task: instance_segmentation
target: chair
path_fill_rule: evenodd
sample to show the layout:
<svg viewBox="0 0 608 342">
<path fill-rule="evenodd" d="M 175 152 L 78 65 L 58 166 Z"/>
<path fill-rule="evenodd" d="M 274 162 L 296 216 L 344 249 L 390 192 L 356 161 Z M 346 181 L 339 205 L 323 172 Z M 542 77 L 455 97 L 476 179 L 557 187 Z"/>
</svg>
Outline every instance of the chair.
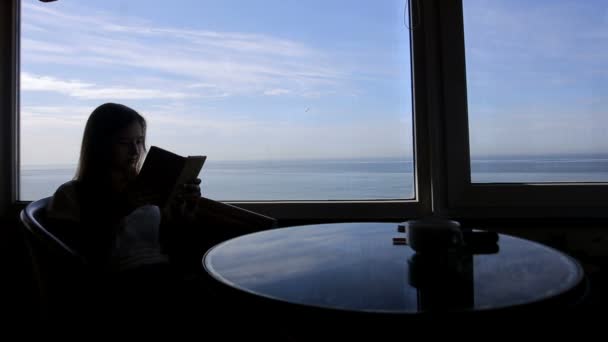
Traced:
<svg viewBox="0 0 608 342">
<path fill-rule="evenodd" d="M 124 293 L 134 293 L 140 290 L 136 288 L 130 292 L 113 286 L 126 283 L 151 285 L 141 289 L 156 288 L 147 279 L 159 279 L 157 270 L 149 274 L 142 272 L 127 274 L 116 283 L 98 268 L 93 265 L 71 244 L 67 236 L 62 236 L 60 227 L 46 219 L 46 209 L 50 201 L 50 196 L 30 203 L 20 212 L 20 219 L 25 229 L 26 243 L 31 258 L 33 278 L 37 286 L 40 305 L 40 316 L 43 321 L 60 322 L 67 319 L 72 322 L 84 319 L 91 314 L 95 315 L 105 311 L 99 308 L 113 307 L 114 312 L 120 311 L 112 304 L 121 305 Z M 182 239 L 179 250 L 183 252 L 183 261 L 181 255 L 175 256 L 175 262 L 184 264 L 175 267 L 183 267 L 182 271 L 188 270 L 192 262 L 192 268 L 200 273 L 200 261 L 208 246 L 201 244 L 207 239 L 214 244 L 242 233 L 257 229 L 268 229 L 276 226 L 276 219 L 210 200 L 204 200 L 200 203 L 212 203 L 205 206 L 208 223 L 218 233 L 211 236 L 197 236 L 195 232 Z M 130 314 L 132 308 L 123 312 Z M 202 234 L 205 230 L 199 230 L 198 234 Z M 143 299 L 153 298 L 153 294 Z M 154 297 L 154 303 L 159 299 Z"/>
<path fill-rule="evenodd" d="M 46 221 L 46 208 L 50 201 L 50 196 L 30 203 L 20 212 L 20 219 L 25 229 L 25 236 L 26 244 L 32 264 L 32 274 L 38 293 L 40 320 L 62 319 L 71 314 L 76 315 L 84 301 L 82 301 L 89 283 L 90 278 L 87 269 L 87 263 L 85 258 L 61 238 L 57 234 Z"/>
</svg>

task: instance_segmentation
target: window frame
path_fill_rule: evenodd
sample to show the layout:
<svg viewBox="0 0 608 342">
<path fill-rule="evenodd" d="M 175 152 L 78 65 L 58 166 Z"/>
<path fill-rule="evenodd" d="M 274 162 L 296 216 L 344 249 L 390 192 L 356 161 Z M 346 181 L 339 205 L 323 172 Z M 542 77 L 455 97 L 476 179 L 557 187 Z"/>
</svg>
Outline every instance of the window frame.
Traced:
<svg viewBox="0 0 608 342">
<path fill-rule="evenodd" d="M 19 120 L 18 110 L 19 106 L 19 41 L 20 27 L 19 22 L 20 0 L 3 1 L 0 5 L 0 49 L 0 176 L 0 217 L 5 217 L 12 213 L 12 204 L 16 202 L 19 186 L 18 170 L 19 162 L 18 144 Z"/>
<path fill-rule="evenodd" d="M 251 210 L 261 212 L 279 219 L 322 220 L 402 220 L 407 218 L 424 216 L 431 212 L 431 194 L 430 167 L 428 161 L 428 130 L 423 110 L 418 110 L 415 105 L 416 101 L 413 94 L 412 110 L 414 174 L 415 198 L 410 200 L 315 201 L 249 201 L 243 202 L 235 201 L 225 202 Z M 10 193 L 9 197 L 3 198 L 0 204 L 5 209 L 9 203 L 21 207 L 28 202 L 18 201 L 20 164 L 19 159 L 19 76 L 20 4 L 21 0 L 11 0 L 14 11 L 0 13 L 0 19 L 9 19 L 13 24 L 14 28 L 11 34 L 12 40 L 10 50 L 13 57 L 8 65 L 12 66 L 13 74 L 9 80 L 3 78 L 0 82 L 7 82 L 11 91 L 10 95 L 12 103 L 11 109 L 5 112 L 12 125 L 3 127 L 11 131 L 9 144 L 10 154 L 0 155 L 0 158 L 10 171 L 10 177 L 2 177 L 3 180 L 10 179 L 10 184 L 0 183 L 2 189 Z M 411 68 L 414 75 L 413 49 L 414 35 L 411 34 Z M 414 92 L 414 81 L 412 76 L 412 94 L 421 92 Z"/>
<path fill-rule="evenodd" d="M 465 217 L 608 217 L 606 207 L 608 195 L 608 183 L 471 183 L 467 95 L 465 37 L 463 15 L 463 0 L 438 1 L 438 13 L 439 25 L 438 40 L 442 57 L 441 62 L 437 67 L 444 72 L 440 96 L 443 100 L 443 115 L 444 127 L 450 127 L 445 132 L 447 191 L 447 197 L 444 210 L 454 216 Z"/>
</svg>

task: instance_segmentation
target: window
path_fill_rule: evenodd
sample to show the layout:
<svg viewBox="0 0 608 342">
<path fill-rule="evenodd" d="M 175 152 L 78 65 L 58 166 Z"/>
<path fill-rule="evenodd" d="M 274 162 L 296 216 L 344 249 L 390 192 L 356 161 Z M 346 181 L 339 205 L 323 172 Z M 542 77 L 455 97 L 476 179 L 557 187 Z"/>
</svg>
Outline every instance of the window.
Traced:
<svg viewBox="0 0 608 342">
<path fill-rule="evenodd" d="M 307 1 L 303 2 L 267 1 L 141 1 L 121 0 L 83 3 L 75 0 L 63 0 L 46 4 L 33 0 L 21 0 L 20 141 L 20 200 L 29 200 L 48 196 L 62 183 L 74 177 L 81 136 L 88 115 L 99 104 L 110 101 L 127 104 L 142 113 L 148 120 L 148 142 L 182 154 L 205 154 L 209 157 L 201 175 L 205 196 L 220 200 L 236 201 L 246 206 L 281 204 L 281 215 L 288 211 L 289 201 L 298 208 L 321 208 L 322 216 L 350 217 L 354 215 L 400 217 L 418 205 L 423 190 L 416 188 L 414 160 L 410 63 L 410 32 L 404 11 L 405 1 Z M 390 209 L 358 210 L 359 204 Z"/>
<path fill-rule="evenodd" d="M 608 177 L 608 123 L 606 113 L 606 39 L 606 4 L 602 2 L 553 1 L 491 1 L 464 0 L 441 3 L 441 45 L 445 54 L 443 59 L 445 108 L 449 108 L 450 116 L 445 119 L 451 131 L 446 135 L 450 165 L 448 169 L 448 201 L 452 211 L 468 215 L 535 216 L 602 215 L 599 209 L 605 202 Z"/>
<path fill-rule="evenodd" d="M 608 100 L 608 63 L 605 59 L 608 55 L 608 24 L 606 17 L 608 6 L 605 2 L 564 0 L 523 1 L 501 0 L 491 1 L 465 0 L 463 4 L 467 79 L 467 91 L 471 156 L 471 175 L 473 183 L 550 182 L 608 182 Z"/>
<path fill-rule="evenodd" d="M 72 174 L 64 165 L 74 167 L 83 123 L 92 108 L 107 99 L 123 102 L 148 115 L 150 141 L 186 155 L 204 151 L 210 158 L 203 175 L 207 193 L 280 218 L 319 219 L 398 219 L 427 214 L 432 210 L 455 217 L 525 217 L 604 216 L 608 196 L 605 88 L 606 3 L 598 1 L 509 1 L 439 0 L 411 1 L 411 24 L 404 23 L 406 1 L 349 1 L 265 2 L 233 1 L 210 2 L 187 1 L 161 13 L 151 5 L 141 6 L 132 1 L 95 2 L 95 8 L 82 9 L 82 2 L 66 0 L 45 4 L 32 0 L 12 1 L 23 6 L 23 17 L 5 10 L 1 16 L 21 22 L 21 59 L 2 56 L 21 73 L 21 130 L 8 118 L 8 135 L 21 135 L 21 164 L 17 153 L 0 155 L 15 176 L 21 171 L 21 199 L 47 193 L 56 186 L 34 191 L 41 163 L 58 162 L 56 183 Z M 1 94 L 6 113 L 17 113 L 7 103 L 17 103 L 9 92 Z M 232 173 L 249 184 L 227 186 Z M 61 127 L 53 138 L 42 136 L 53 125 Z M 265 163 L 253 177 L 252 163 L 264 159 Z M 3 75 L 2 82 L 18 84 L 16 75 Z M 410 78 L 409 37 L 413 40 Z M 309 175 L 323 167 L 330 174 Z M 4 39 L 1 46 L 14 50 L 12 43 Z M 185 134 L 182 125 L 198 128 Z M 361 158 L 380 157 L 363 164 Z M 307 163 L 293 160 L 295 156 L 307 159 Z M 185 15 L 171 10 L 187 10 Z"/>
</svg>

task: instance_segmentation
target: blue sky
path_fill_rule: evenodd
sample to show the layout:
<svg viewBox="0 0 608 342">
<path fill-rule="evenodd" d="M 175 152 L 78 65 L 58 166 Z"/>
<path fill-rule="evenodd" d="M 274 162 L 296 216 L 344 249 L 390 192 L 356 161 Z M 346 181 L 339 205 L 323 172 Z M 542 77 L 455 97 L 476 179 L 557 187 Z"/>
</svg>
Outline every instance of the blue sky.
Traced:
<svg viewBox="0 0 608 342">
<path fill-rule="evenodd" d="M 562 154 L 608 153 L 608 2 L 601 0 L 492 0 L 465 0 L 463 3 L 467 60 L 468 102 L 471 150 L 473 155 L 512 154 Z"/>
<path fill-rule="evenodd" d="M 266 0 L 254 1 L 220 0 L 159 1 L 121 0 L 91 1 L 62 0 L 46 4 L 32 0 L 23 0 L 21 73 L 22 164 L 75 163 L 86 118 L 97 105 L 111 101 L 131 105 L 149 120 L 149 142 L 184 154 L 205 154 L 214 160 L 379 157 L 410 156 L 412 152 L 409 40 L 403 12 L 406 0 L 327 0 L 311 1 Z M 472 150 L 476 155 L 497 154 L 589 153 L 608 152 L 608 120 L 606 111 L 608 35 L 606 5 L 599 1 L 490 1 L 465 1 L 465 15 Z M 534 25 L 534 17 L 544 19 Z"/>
</svg>

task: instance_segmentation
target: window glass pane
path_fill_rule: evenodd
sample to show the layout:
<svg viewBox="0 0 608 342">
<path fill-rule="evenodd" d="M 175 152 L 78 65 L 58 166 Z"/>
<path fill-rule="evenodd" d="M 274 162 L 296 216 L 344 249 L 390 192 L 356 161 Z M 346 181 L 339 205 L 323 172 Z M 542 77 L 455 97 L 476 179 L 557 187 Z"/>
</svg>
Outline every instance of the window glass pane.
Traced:
<svg viewBox="0 0 608 342">
<path fill-rule="evenodd" d="M 73 177 L 85 122 L 92 109 L 105 102 L 119 102 L 138 110 L 148 120 L 148 145 L 156 145 L 183 155 L 203 154 L 209 156 L 201 174 L 205 196 L 220 200 L 350 200 L 412 198 L 414 193 L 413 171 L 409 31 L 404 21 L 405 0 L 368 1 L 326 0 L 288 1 L 182 0 L 178 1 L 128 0 L 84 1 L 69 0 L 47 3 L 31 0 L 22 0 L 21 73 L 21 200 L 30 200 L 50 195 L 57 186 Z"/>
<path fill-rule="evenodd" d="M 608 2 L 601 0 L 582 1 L 578 0 L 463 0 L 464 15 L 472 180 L 479 183 L 496 182 L 607 182 L 608 176 Z"/>
</svg>

